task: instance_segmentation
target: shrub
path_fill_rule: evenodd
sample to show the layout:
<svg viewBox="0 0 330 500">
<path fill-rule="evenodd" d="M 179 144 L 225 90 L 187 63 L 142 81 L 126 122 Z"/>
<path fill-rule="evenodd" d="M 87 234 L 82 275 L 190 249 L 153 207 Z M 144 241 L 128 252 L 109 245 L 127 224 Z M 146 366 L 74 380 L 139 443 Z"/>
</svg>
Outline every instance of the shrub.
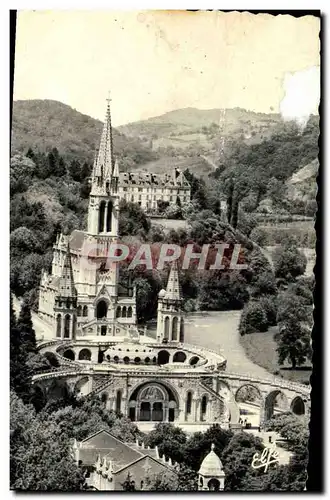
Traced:
<svg viewBox="0 0 330 500">
<path fill-rule="evenodd" d="M 240 322 L 239 327 L 239 331 L 241 335 L 243 335 L 259 331 L 260 332 L 264 332 L 267 330 L 268 326 L 267 314 L 262 304 L 258 302 L 250 301 L 244 308 L 242 313 Z"/>
</svg>

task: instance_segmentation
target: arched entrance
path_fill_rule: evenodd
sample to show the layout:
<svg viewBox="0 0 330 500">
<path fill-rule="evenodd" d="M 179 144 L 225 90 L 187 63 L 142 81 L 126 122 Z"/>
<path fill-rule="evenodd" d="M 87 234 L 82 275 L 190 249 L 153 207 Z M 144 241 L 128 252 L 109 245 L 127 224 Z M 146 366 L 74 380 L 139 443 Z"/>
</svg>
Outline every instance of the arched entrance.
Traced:
<svg viewBox="0 0 330 500">
<path fill-rule="evenodd" d="M 219 491 L 220 489 L 220 483 L 218 479 L 214 478 L 211 478 L 208 483 L 208 487 L 209 491 Z"/>
<path fill-rule="evenodd" d="M 248 428 L 255 427 L 259 427 L 262 419 L 263 407 L 263 398 L 259 388 L 253 385 L 245 384 L 237 389 L 235 396 L 235 400 L 238 406 L 239 410 L 239 421 L 244 427 Z"/>
<path fill-rule="evenodd" d="M 68 349 L 63 353 L 63 357 L 70 360 L 74 361 L 75 359 L 75 354 L 73 350 L 69 349 Z"/>
<path fill-rule="evenodd" d="M 91 359 L 91 351 L 88 349 L 83 349 L 79 352 L 79 356 L 78 358 L 79 360 L 90 361 Z"/>
<path fill-rule="evenodd" d="M 291 410 L 294 414 L 299 415 L 304 415 L 305 413 L 305 404 L 303 400 L 300 396 L 298 396 L 294 398 L 291 404 Z"/>
<path fill-rule="evenodd" d="M 97 305 L 96 310 L 96 315 L 97 319 L 101 319 L 106 318 L 108 309 L 108 305 L 106 301 L 104 300 L 100 300 Z"/>
<path fill-rule="evenodd" d="M 129 417 L 133 422 L 134 420 L 141 421 L 164 422 L 173 422 L 176 416 L 176 412 L 178 408 L 178 401 L 173 391 L 168 386 L 155 382 L 153 383 L 147 383 L 133 391 L 129 401 Z"/>
<path fill-rule="evenodd" d="M 284 393 L 279 390 L 275 390 L 268 394 L 265 400 L 265 410 L 264 415 L 265 421 L 269 420 L 275 413 L 285 412 L 289 410 L 288 400 Z"/>
<path fill-rule="evenodd" d="M 176 352 L 173 357 L 173 362 L 179 362 L 184 363 L 186 360 L 186 354 L 184 352 L 180 351 L 178 352 Z"/>
<path fill-rule="evenodd" d="M 159 365 L 167 364 L 169 362 L 169 358 L 170 356 L 168 351 L 162 350 L 160 351 L 159 351 L 157 360 Z"/>
<path fill-rule="evenodd" d="M 199 357 L 195 356 L 191 358 L 189 362 L 190 365 L 192 366 L 196 365 L 199 361 Z"/>
</svg>

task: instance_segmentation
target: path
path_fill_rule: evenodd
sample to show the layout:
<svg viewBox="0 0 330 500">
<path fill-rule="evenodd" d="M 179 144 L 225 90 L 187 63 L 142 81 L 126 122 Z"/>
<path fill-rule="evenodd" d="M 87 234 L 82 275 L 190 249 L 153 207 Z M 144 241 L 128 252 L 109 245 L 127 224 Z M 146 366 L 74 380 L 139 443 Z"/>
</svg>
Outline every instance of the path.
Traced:
<svg viewBox="0 0 330 500">
<path fill-rule="evenodd" d="M 252 362 L 246 355 L 244 349 L 239 342 L 239 334 L 238 329 L 241 311 L 224 311 L 222 312 L 215 312 L 193 313 L 187 316 L 185 322 L 185 341 L 190 344 L 197 345 L 215 350 L 224 355 L 227 360 L 227 371 L 263 378 L 272 378 L 273 376 L 263 368 Z"/>
<path fill-rule="evenodd" d="M 200 155 L 201 157 L 202 158 L 215 170 L 220 166 L 218 165 L 210 158 L 204 155 Z"/>
</svg>

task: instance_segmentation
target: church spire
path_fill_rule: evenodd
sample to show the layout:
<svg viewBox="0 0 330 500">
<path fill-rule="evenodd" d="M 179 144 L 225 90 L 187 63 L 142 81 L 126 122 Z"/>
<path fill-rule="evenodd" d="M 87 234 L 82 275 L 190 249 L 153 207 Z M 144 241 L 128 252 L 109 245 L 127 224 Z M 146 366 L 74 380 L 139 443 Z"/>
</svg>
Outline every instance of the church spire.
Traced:
<svg viewBox="0 0 330 500">
<path fill-rule="evenodd" d="M 100 145 L 96 161 L 94 165 L 94 176 L 99 177 L 103 180 L 105 179 L 110 180 L 112 175 L 114 165 L 113 150 L 112 126 L 111 119 L 110 101 L 111 103 L 110 92 L 107 101 L 106 115 L 101 138 Z"/>
<path fill-rule="evenodd" d="M 69 242 L 68 241 L 67 248 L 64 263 L 60 279 L 59 286 L 59 296 L 62 298 L 75 298 L 77 294 L 74 282 L 73 272 L 71 258 Z"/>
<path fill-rule="evenodd" d="M 181 293 L 181 288 L 179 278 L 178 267 L 176 259 L 172 264 L 171 267 L 168 280 L 166 291 L 165 299 L 176 300 L 180 301 L 182 300 Z"/>
</svg>

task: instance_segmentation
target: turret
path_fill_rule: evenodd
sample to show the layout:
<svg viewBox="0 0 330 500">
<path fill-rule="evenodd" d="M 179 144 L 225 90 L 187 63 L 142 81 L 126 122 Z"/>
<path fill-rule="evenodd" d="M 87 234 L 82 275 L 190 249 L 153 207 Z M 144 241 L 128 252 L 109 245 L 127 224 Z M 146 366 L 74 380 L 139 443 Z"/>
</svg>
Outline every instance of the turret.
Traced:
<svg viewBox="0 0 330 500">
<path fill-rule="evenodd" d="M 77 303 L 77 292 L 75 287 L 72 266 L 69 242 L 68 244 L 64 262 L 60 278 L 59 279 L 58 291 L 55 297 L 54 314 L 55 312 L 55 337 L 63 339 L 74 339 L 76 334 L 76 329 L 77 317 L 76 313 Z"/>
<path fill-rule="evenodd" d="M 184 342 L 184 323 L 182 309 L 181 287 L 180 285 L 177 261 L 174 261 L 171 266 L 166 290 L 160 290 L 158 297 L 158 306 L 157 329 L 157 340 L 165 342 Z"/>
</svg>

